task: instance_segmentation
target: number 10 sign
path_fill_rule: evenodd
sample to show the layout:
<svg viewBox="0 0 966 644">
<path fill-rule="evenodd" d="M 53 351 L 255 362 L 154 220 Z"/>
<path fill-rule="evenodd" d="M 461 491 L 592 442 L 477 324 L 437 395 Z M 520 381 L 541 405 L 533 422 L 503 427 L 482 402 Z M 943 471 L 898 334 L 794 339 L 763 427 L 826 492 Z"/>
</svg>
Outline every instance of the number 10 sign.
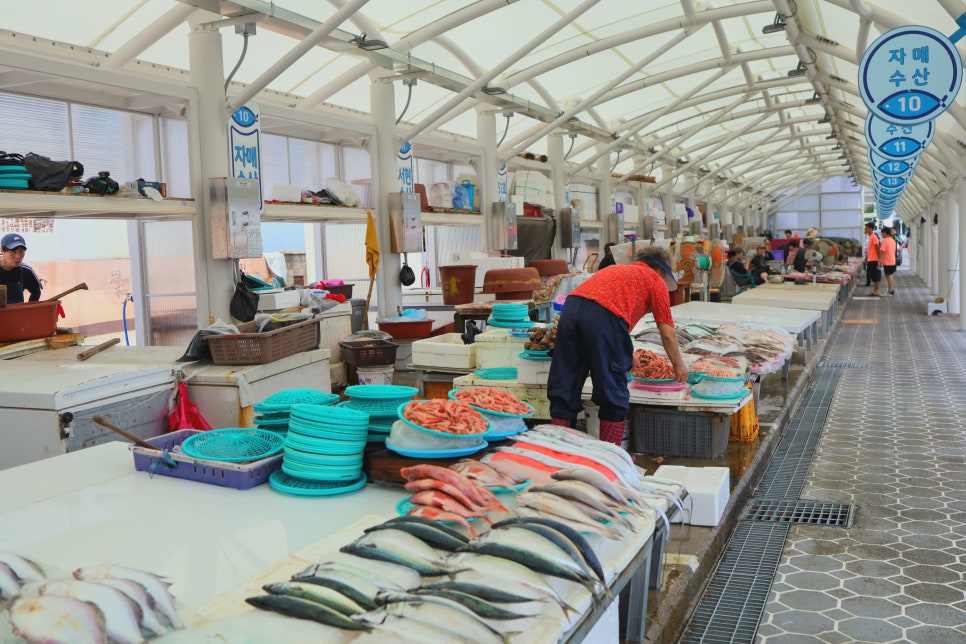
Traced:
<svg viewBox="0 0 966 644">
<path fill-rule="evenodd" d="M 962 60 L 949 38 L 935 30 L 924 26 L 906 26 L 889 31 L 878 38 L 865 52 L 860 62 L 859 83 L 861 97 L 871 112 L 888 123 L 914 125 L 934 119 L 951 105 L 960 88 L 963 72 Z"/>
</svg>

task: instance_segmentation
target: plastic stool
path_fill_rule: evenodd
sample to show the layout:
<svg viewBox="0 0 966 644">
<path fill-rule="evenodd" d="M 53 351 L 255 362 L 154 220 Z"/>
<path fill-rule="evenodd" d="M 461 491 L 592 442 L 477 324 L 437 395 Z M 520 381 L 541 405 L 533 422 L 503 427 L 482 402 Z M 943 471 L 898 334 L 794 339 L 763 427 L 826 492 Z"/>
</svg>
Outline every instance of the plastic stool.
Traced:
<svg viewBox="0 0 966 644">
<path fill-rule="evenodd" d="M 932 315 L 938 312 L 947 313 L 947 305 L 945 301 L 941 302 L 942 303 L 931 302 L 927 304 L 927 315 L 931 316 Z"/>
</svg>

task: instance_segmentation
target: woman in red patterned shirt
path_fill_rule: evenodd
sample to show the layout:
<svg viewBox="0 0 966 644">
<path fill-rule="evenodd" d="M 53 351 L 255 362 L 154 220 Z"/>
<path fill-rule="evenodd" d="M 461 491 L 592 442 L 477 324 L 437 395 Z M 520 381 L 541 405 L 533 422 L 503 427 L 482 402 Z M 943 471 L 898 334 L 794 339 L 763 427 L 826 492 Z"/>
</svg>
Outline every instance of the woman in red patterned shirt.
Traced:
<svg viewBox="0 0 966 644">
<path fill-rule="evenodd" d="M 548 384 L 551 417 L 554 424 L 571 427 L 582 407 L 580 394 L 589 371 L 593 381 L 592 401 L 599 407 L 600 439 L 621 445 L 624 433 L 629 397 L 626 375 L 632 367 L 633 347 L 630 332 L 641 318 L 652 312 L 666 352 L 672 363 L 677 381 L 686 382 L 688 371 L 680 353 L 670 309 L 669 290 L 676 290 L 677 286 L 667 253 L 658 247 L 646 247 L 637 252 L 636 261 L 629 264 L 618 264 L 596 273 L 572 292 L 566 300 L 558 327 Z"/>
</svg>

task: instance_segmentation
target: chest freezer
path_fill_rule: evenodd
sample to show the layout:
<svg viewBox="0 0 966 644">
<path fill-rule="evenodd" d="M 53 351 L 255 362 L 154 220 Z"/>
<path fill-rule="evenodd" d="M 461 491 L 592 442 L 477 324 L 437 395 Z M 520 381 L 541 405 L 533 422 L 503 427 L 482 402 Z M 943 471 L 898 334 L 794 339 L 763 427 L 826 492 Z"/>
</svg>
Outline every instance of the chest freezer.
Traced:
<svg viewBox="0 0 966 644">
<path fill-rule="evenodd" d="M 92 359 L 82 362 L 75 355 L 85 347 L 72 347 L 67 349 L 46 351 L 3 362 L 0 367 L 0 469 L 6 468 L 70 452 L 101 443 L 123 439 L 93 422 L 93 416 L 101 415 L 142 439 L 162 435 L 167 429 L 167 416 L 178 369 L 173 362 L 158 360 L 151 364 L 97 362 Z"/>
<path fill-rule="evenodd" d="M 299 388 L 308 388 L 331 393 L 331 382 L 329 364 L 331 352 L 327 349 L 316 349 L 289 356 L 267 364 L 243 366 L 219 365 L 192 363 L 183 365 L 191 400 L 196 404 L 204 417 L 213 428 L 254 426 L 254 412 L 252 406 L 273 394 L 286 389 Z"/>
</svg>

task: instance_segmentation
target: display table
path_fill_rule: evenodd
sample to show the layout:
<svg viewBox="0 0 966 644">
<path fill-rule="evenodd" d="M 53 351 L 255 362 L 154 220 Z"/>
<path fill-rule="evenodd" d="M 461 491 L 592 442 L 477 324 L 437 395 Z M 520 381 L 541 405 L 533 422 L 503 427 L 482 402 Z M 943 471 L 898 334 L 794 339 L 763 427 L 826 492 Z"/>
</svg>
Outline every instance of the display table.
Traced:
<svg viewBox="0 0 966 644">
<path fill-rule="evenodd" d="M 230 606 L 233 613 L 244 612 L 246 626 L 278 629 L 270 641 L 348 641 L 352 636 L 307 622 L 292 623 L 272 614 L 255 612 L 234 598 L 257 592 L 263 582 L 284 580 L 273 576 L 285 566 L 301 563 L 300 557 L 338 558 L 337 547 L 362 534 L 362 527 L 396 516 L 395 506 L 406 495 L 402 489 L 376 485 L 342 496 L 315 498 L 284 495 L 265 485 L 244 491 L 136 472 L 127 444 L 111 443 L 1 471 L 0 489 L 18 491 L 0 497 L 0 529 L 4 549 L 38 561 L 51 574 L 67 576 L 78 567 L 116 564 L 154 572 L 168 579 L 182 617 L 192 628 L 221 628 L 219 606 Z M 652 546 L 668 536 L 650 520 L 634 517 L 635 529 L 622 541 L 590 537 L 603 564 L 609 588 L 614 595 L 630 584 L 628 641 L 642 641 L 646 608 L 648 575 L 653 575 Z M 580 641 L 611 602 L 608 598 L 596 606 L 579 585 L 553 578 L 552 586 L 580 612 L 565 624 L 557 611 L 523 621 L 525 632 L 539 634 L 539 641 Z M 316 638 L 299 640 L 294 632 L 312 627 Z M 198 633 L 176 633 L 174 641 L 197 641 Z"/>
<path fill-rule="evenodd" d="M 531 299 L 529 300 L 497 300 L 455 305 L 454 322 L 456 333 L 463 333 L 465 329 L 465 322 L 470 320 L 479 321 L 485 321 L 491 317 L 493 304 L 527 304 L 530 319 L 541 322 L 550 322 L 552 318 L 551 301 L 538 303 Z"/>
<path fill-rule="evenodd" d="M 762 289 L 754 288 L 734 296 L 732 303 L 744 305 L 748 304 L 776 308 L 815 310 L 820 312 L 822 321 L 821 330 L 823 336 L 828 337 L 832 327 L 837 306 L 837 294 L 815 290 L 801 292 L 782 289 Z"/>
</svg>

